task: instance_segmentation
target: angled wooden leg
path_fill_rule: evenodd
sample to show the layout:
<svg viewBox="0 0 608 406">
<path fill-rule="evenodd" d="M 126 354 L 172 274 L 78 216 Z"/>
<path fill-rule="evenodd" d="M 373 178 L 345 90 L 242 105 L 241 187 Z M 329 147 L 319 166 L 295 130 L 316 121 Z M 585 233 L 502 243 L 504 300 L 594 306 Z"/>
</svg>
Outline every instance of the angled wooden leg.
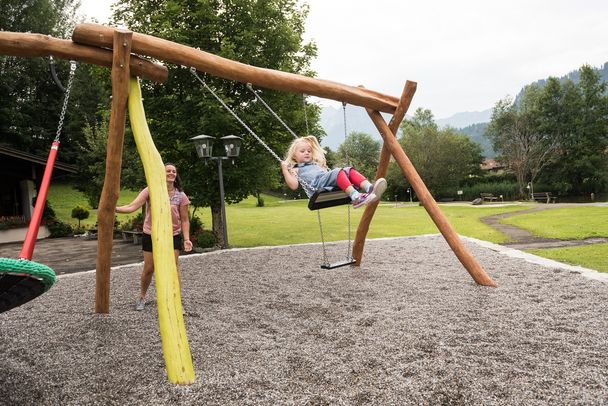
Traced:
<svg viewBox="0 0 608 406">
<path fill-rule="evenodd" d="M 369 226 L 379 202 L 376 202 L 366 206 L 358 226 L 356 236 L 353 245 L 353 258 L 356 262 L 356 265 L 360 265 L 362 258 L 366 237 L 369 230 Z M 392 134 L 396 133 L 409 107 L 416 90 L 417 85 L 416 82 L 406 81 L 403 91 L 395 112 L 389 123 L 389 127 Z M 391 154 L 385 142 L 381 152 L 380 159 L 375 177 L 375 179 L 386 177 L 390 160 Z"/>
<path fill-rule="evenodd" d="M 368 109 L 368 113 L 379 131 L 384 140 L 384 144 L 388 149 L 402 170 L 417 196 L 444 237 L 460 261 L 475 281 L 477 283 L 481 285 L 495 287 L 496 285 L 477 261 L 464 246 L 458 235 L 452 227 L 445 216 L 441 211 L 411 162 L 407 156 L 391 130 L 379 112 Z"/>
</svg>

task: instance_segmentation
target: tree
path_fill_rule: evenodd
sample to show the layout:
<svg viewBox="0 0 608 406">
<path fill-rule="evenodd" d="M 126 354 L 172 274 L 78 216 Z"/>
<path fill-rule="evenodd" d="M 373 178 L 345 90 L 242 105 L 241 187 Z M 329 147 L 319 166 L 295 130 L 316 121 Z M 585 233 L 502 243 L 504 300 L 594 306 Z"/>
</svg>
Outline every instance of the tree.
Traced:
<svg viewBox="0 0 608 406">
<path fill-rule="evenodd" d="M 371 179 L 375 175 L 378 165 L 381 145 L 379 141 L 375 140 L 368 134 L 361 132 L 351 132 L 343 143 L 338 148 L 337 154 L 338 156 L 338 165 L 343 167 L 346 166 L 354 166 L 358 171 Z"/>
<path fill-rule="evenodd" d="M 569 80 L 561 84 L 553 77 L 547 82 L 542 114 L 546 122 L 557 127 L 563 135 L 562 147 L 559 152 L 559 158 L 550 164 L 542 177 L 543 181 L 553 184 L 557 190 L 574 194 L 585 194 L 602 192 L 608 188 L 608 95 L 606 94 L 607 84 L 601 81 L 599 74 L 587 65 L 580 68 L 580 77 L 578 85 Z"/>
<path fill-rule="evenodd" d="M 561 142 L 561 134 L 557 132 L 555 127 L 547 127 L 540 119 L 540 108 L 541 88 L 537 85 L 530 85 L 525 88 L 519 104 L 512 103 L 511 98 L 506 98 L 498 102 L 493 109 L 491 121 L 486 132 L 492 143 L 494 149 L 499 155 L 499 160 L 507 164 L 516 176 L 520 198 L 526 196 L 526 187 L 529 182 L 534 182 L 544 167 L 548 165 L 558 155 Z"/>
<path fill-rule="evenodd" d="M 479 166 L 482 159 L 480 146 L 472 141 L 468 136 L 459 133 L 454 129 L 450 128 L 439 130 L 434 121 L 431 110 L 419 108 L 411 120 L 405 120 L 401 125 L 402 134 L 399 142 L 429 190 L 434 195 L 453 196 L 466 178 L 479 172 Z M 402 196 L 406 188 L 410 186 L 405 179 L 400 169 L 395 163 L 391 163 L 388 176 L 389 183 L 395 194 Z"/>
<path fill-rule="evenodd" d="M 53 81 L 49 71 L 48 60 L 43 58 L 31 58 L 0 56 L 0 142 L 21 150 L 43 156 L 47 155 L 51 142 L 55 137 L 64 96 L 61 90 Z M 79 2 L 75 0 L 32 0 L 25 2 L 18 0 L 0 0 L 0 27 L 7 31 L 40 33 L 62 38 L 68 38 L 75 23 L 74 18 Z M 77 70 L 61 137 L 61 153 L 58 159 L 64 162 L 74 163 L 77 155 L 75 142 L 82 136 L 81 129 L 86 121 L 91 121 L 96 115 L 101 85 L 97 80 L 93 80 L 91 73 L 95 68 L 82 63 Z M 58 78 L 66 85 L 69 71 L 69 61 L 56 60 Z"/>
<path fill-rule="evenodd" d="M 311 58 L 317 53 L 314 44 L 303 44 L 304 21 L 308 11 L 306 6 L 300 7 L 296 0 L 229 0 L 207 1 L 175 0 L 121 0 L 116 3 L 114 23 L 127 25 L 134 30 L 180 43 L 244 63 L 266 68 L 309 75 L 313 74 L 309 67 Z M 261 182 L 272 170 L 278 177 L 280 165 L 204 90 L 188 70 L 169 65 L 169 80 L 164 84 L 145 83 L 143 89 L 149 126 L 157 147 L 165 161 L 176 162 L 193 206 L 198 207 L 211 206 L 213 231 L 222 245 L 223 230 L 218 189 L 218 175 L 215 165 L 200 163 L 189 138 L 202 133 L 217 137 L 233 134 L 243 136 L 244 140 L 241 155 L 232 165 L 224 165 L 224 178 L 226 203 L 234 203 L 261 189 Z M 206 81 L 267 144 L 280 155 L 291 141 L 291 137 L 257 105 L 253 96 L 246 89 L 244 84 L 208 77 Z M 269 91 L 261 91 L 267 103 L 298 133 L 304 133 L 305 121 L 301 95 Z M 311 105 L 307 112 L 309 122 L 318 123 L 319 109 Z M 315 124 L 310 132 L 319 130 Z"/>
</svg>

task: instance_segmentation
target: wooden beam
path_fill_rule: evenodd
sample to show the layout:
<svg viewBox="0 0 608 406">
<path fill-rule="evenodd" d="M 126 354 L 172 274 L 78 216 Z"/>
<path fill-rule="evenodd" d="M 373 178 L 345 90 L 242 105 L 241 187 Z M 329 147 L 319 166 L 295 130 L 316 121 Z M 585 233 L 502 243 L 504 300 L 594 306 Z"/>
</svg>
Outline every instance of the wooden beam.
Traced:
<svg viewBox="0 0 608 406">
<path fill-rule="evenodd" d="M 362 259 L 365 242 L 371 221 L 374 215 L 379 202 L 372 203 L 374 204 L 367 205 L 359 223 L 355 239 L 353 245 L 353 258 L 356 262 L 356 265 L 360 265 Z M 396 134 L 399 127 L 408 110 L 416 90 L 417 86 L 417 82 L 406 81 L 399 103 L 395 112 L 389 123 L 389 127 L 391 134 Z M 384 143 L 382 149 L 379 162 L 375 176 L 375 179 L 386 177 L 391 155 L 387 145 Z"/>
<path fill-rule="evenodd" d="M 426 210 L 460 261 L 476 282 L 481 285 L 495 287 L 496 285 L 466 248 L 455 231 L 450 224 L 445 216 L 441 211 L 411 162 L 398 142 L 395 136 L 378 111 L 373 111 L 368 109 L 368 113 L 381 134 L 385 144 L 405 175 L 408 181 Z"/>
<path fill-rule="evenodd" d="M 120 180 L 127 105 L 128 99 L 130 73 L 129 58 L 131 47 L 132 32 L 125 30 L 116 30 L 114 34 L 114 53 L 112 69 L 112 103 L 107 148 L 105 178 L 98 209 L 98 236 L 96 270 L 96 298 L 95 309 L 96 313 L 109 313 L 110 279 L 112 245 L 115 210 L 120 190 Z"/>
<path fill-rule="evenodd" d="M 177 43 L 144 34 L 134 33 L 133 38 L 133 52 L 176 64 L 195 68 L 200 71 L 222 78 L 276 90 L 326 98 L 373 109 L 393 114 L 399 102 L 396 97 L 365 89 L 325 80 L 269 69 L 252 66 L 221 57 Z M 111 47 L 112 37 L 112 27 L 89 23 L 77 25 L 73 32 L 72 38 L 73 42 L 101 47 Z"/>
<path fill-rule="evenodd" d="M 112 54 L 111 50 L 74 43 L 69 40 L 57 39 L 47 35 L 31 33 L 21 33 L 0 31 L 0 55 L 6 55 L 22 57 L 39 57 L 52 56 L 58 58 L 88 63 L 112 68 Z M 166 82 L 168 75 L 168 69 L 164 66 L 132 55 L 129 60 L 130 69 L 133 74 L 157 82 Z"/>
</svg>

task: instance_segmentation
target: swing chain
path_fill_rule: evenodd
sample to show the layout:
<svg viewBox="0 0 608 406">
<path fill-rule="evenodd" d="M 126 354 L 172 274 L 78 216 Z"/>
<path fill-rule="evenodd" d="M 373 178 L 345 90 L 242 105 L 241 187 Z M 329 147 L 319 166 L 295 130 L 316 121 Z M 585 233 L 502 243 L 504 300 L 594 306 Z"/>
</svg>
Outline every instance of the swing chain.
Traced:
<svg viewBox="0 0 608 406">
<path fill-rule="evenodd" d="M 247 83 L 246 86 L 255 96 L 266 108 L 291 134 L 294 138 L 295 139 L 299 138 L 298 137 L 295 133 L 278 115 L 262 98 L 258 93 L 253 87 L 251 83 Z"/>
<path fill-rule="evenodd" d="M 317 210 L 317 214 L 320 231 L 321 237 L 322 246 L 323 258 L 323 265 L 326 266 L 330 266 L 330 264 L 327 257 L 326 249 L 324 240 L 324 236 L 321 218 L 320 211 L 321 210 Z"/>
<path fill-rule="evenodd" d="M 281 158 L 241 119 L 207 84 L 198 74 L 195 67 L 191 67 L 190 71 L 196 78 L 204 87 L 207 91 L 211 93 L 216 99 L 259 143 L 277 160 L 281 163 L 283 162 Z M 315 190 L 312 186 L 302 179 L 294 172 L 290 169 L 290 173 L 294 174 L 300 183 L 306 190 L 312 194 L 314 194 Z"/>
<path fill-rule="evenodd" d="M 307 94 L 303 94 L 303 99 L 302 97 L 303 103 L 304 117 L 305 121 L 306 133 L 307 135 L 310 134 L 309 129 L 307 114 L 306 95 Z"/>
<path fill-rule="evenodd" d="M 350 210 L 350 206 L 349 204 L 347 208 L 348 234 L 348 239 L 347 254 L 346 258 L 347 262 L 352 260 L 351 249 L 351 221 Z"/>
<path fill-rule="evenodd" d="M 76 61 L 71 60 L 70 63 L 70 69 L 68 83 L 65 91 L 63 104 L 62 109 L 60 115 L 59 122 L 55 137 L 54 142 L 58 142 L 62 131 L 63 125 L 71 90 L 72 85 L 77 65 Z"/>
</svg>

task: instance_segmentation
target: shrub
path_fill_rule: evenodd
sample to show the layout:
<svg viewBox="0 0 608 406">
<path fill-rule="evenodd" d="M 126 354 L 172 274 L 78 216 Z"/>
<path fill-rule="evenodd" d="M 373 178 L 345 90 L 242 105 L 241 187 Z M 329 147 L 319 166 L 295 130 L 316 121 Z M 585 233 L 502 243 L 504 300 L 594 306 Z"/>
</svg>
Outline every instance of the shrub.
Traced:
<svg viewBox="0 0 608 406">
<path fill-rule="evenodd" d="M 144 216 L 140 211 L 137 215 L 129 219 L 121 224 L 121 230 L 126 231 L 143 231 Z"/>
<path fill-rule="evenodd" d="M 72 209 L 71 214 L 71 218 L 76 218 L 78 221 L 78 229 L 80 229 L 81 225 L 81 220 L 87 219 L 89 216 L 89 211 L 85 208 L 81 206 L 76 206 Z"/>
<path fill-rule="evenodd" d="M 73 235 L 73 229 L 71 225 L 57 220 L 51 220 L 46 223 L 46 225 L 49 230 L 51 238 L 64 237 Z"/>
<path fill-rule="evenodd" d="M 203 248 L 211 248 L 215 246 L 217 242 L 215 235 L 211 231 L 207 230 L 201 230 L 192 236 L 193 244 L 198 247 Z"/>
</svg>

